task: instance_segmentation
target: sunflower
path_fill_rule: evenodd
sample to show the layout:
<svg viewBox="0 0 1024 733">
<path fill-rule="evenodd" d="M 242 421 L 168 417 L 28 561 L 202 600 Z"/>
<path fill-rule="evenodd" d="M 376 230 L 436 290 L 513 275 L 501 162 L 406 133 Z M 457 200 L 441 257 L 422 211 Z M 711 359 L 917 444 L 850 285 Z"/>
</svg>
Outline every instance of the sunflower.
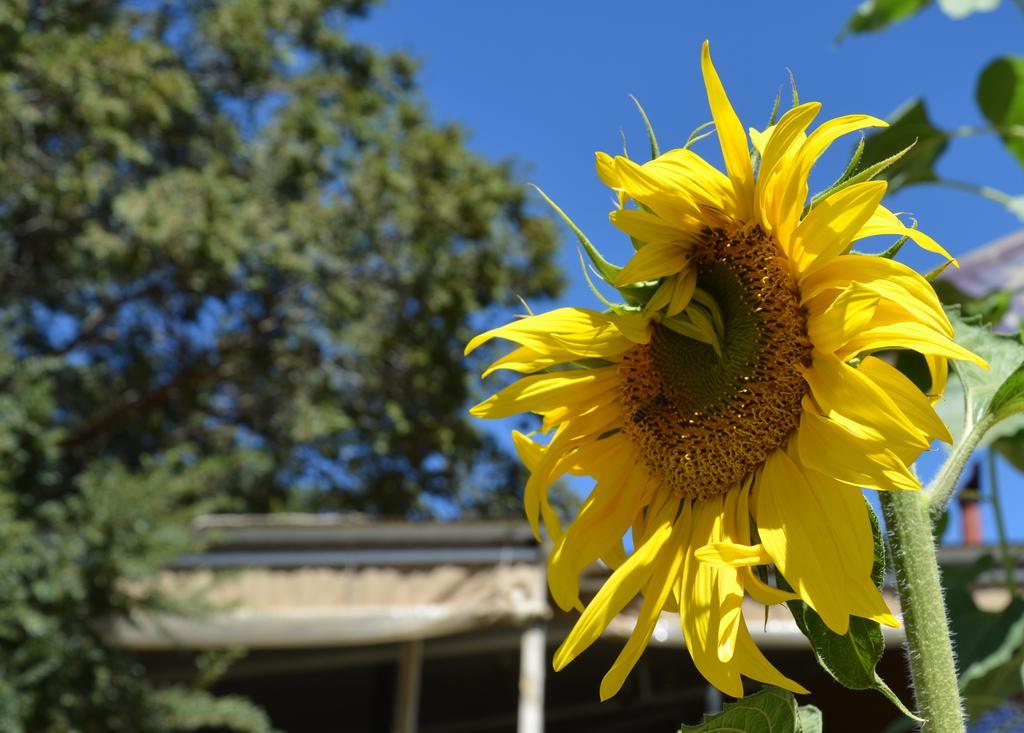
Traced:
<svg viewBox="0 0 1024 733">
<path fill-rule="evenodd" d="M 561 609 L 581 608 L 579 575 L 599 558 L 613 570 L 555 654 L 554 667 L 559 670 L 595 641 L 618 613 L 638 595 L 643 597 L 634 631 L 600 685 L 602 700 L 616 694 L 642 653 L 663 610 L 678 611 L 687 648 L 702 676 L 728 695 L 742 697 L 744 677 L 806 693 L 772 666 L 756 646 L 742 618 L 744 596 L 768 605 L 798 598 L 814 609 L 833 632 L 846 634 L 851 615 L 898 626 L 872 579 L 873 539 L 869 510 L 860 490 L 911 491 L 921 487 L 909 466 L 934 440 L 952 440 L 932 406 L 945 385 L 948 359 L 981 360 L 952 341 L 953 329 L 927 279 L 894 259 L 851 253 L 855 240 L 878 235 L 898 235 L 950 260 L 942 246 L 880 205 L 887 183 L 871 180 L 842 186 L 808 205 L 808 173 L 829 144 L 846 133 L 887 123 L 862 114 L 831 119 L 807 133 L 821 106 L 815 102 L 796 105 L 765 132 L 750 131 L 759 162 L 756 173 L 746 135 L 703 44 L 702 74 L 727 173 L 722 173 L 689 149 L 672 150 L 642 165 L 624 157 L 597 153 L 597 174 L 618 195 L 611 221 L 632 238 L 637 251 L 611 281 L 633 301 L 605 312 L 570 307 L 522 318 L 473 338 L 466 353 L 497 337 L 518 345 L 485 371 L 508 370 L 525 375 L 470 410 L 475 417 L 502 418 L 525 412 L 540 415 L 543 440 L 515 432 L 514 443 L 529 473 L 524 510 L 536 533 L 542 520 L 553 542 L 548 571 L 550 592 Z M 547 497 L 548 486 L 565 474 L 593 476 L 595 485 L 569 526 L 563 528 Z M 928 395 L 875 352 L 910 349 L 924 356 L 932 377 Z M 770 565 L 787 583 L 773 586 L 757 567 Z"/>
</svg>

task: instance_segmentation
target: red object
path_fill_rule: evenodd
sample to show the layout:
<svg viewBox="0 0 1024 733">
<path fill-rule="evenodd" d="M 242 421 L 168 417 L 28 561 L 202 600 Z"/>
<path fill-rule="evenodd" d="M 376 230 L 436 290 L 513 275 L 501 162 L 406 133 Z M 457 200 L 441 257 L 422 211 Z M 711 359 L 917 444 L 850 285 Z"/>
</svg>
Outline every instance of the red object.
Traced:
<svg viewBox="0 0 1024 733">
<path fill-rule="evenodd" d="M 976 465 L 961 489 L 958 498 L 961 512 L 962 542 L 963 546 L 978 546 L 982 544 L 982 527 L 981 508 L 979 498 L 980 476 Z"/>
</svg>

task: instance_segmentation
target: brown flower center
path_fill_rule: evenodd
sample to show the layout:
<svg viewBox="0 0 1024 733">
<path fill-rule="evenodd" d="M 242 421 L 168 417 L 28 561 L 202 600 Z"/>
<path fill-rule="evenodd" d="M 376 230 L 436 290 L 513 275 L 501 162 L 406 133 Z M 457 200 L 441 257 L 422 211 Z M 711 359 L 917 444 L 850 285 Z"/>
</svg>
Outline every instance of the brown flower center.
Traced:
<svg viewBox="0 0 1024 733">
<path fill-rule="evenodd" d="M 720 357 L 710 345 L 680 335 L 659 324 L 649 344 L 634 347 L 623 359 L 620 369 L 625 432 L 637 443 L 648 465 L 679 496 L 705 499 L 725 492 L 757 468 L 772 451 L 784 444 L 798 424 L 803 396 L 809 391 L 801 370 L 809 365 L 812 346 L 807 334 L 806 314 L 799 304 L 796 285 L 772 238 L 757 227 L 735 232 L 709 230 L 695 251 L 699 287 L 714 296 L 722 312 L 725 327 Z"/>
</svg>

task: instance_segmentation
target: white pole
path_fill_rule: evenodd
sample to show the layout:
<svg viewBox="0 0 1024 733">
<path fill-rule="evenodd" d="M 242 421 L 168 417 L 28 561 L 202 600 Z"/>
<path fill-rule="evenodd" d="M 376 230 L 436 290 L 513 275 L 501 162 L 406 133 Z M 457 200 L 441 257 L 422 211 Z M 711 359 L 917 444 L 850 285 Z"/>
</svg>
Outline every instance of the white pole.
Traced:
<svg viewBox="0 0 1024 733">
<path fill-rule="evenodd" d="M 423 644 L 421 640 L 413 640 L 403 644 L 400 651 L 393 728 L 393 733 L 416 733 L 418 725 L 418 709 L 422 666 Z"/>
<path fill-rule="evenodd" d="M 521 638 L 521 649 L 519 687 L 519 700 L 517 733 L 544 733 L 544 696 L 546 661 L 546 631 L 544 623 L 538 622 L 526 627 Z"/>
</svg>

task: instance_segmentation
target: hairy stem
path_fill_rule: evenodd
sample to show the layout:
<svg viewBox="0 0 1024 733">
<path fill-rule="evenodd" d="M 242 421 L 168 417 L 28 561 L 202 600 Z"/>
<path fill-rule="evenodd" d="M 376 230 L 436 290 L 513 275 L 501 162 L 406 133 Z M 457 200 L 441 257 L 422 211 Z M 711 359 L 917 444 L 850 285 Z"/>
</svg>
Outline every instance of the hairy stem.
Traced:
<svg viewBox="0 0 1024 733">
<path fill-rule="evenodd" d="M 918 492 L 880 492 L 893 559 L 902 609 L 912 678 L 918 715 L 926 720 L 921 729 L 929 733 L 964 733 L 965 729 L 954 656 L 940 580 L 928 503 L 925 496 Z"/>
</svg>

